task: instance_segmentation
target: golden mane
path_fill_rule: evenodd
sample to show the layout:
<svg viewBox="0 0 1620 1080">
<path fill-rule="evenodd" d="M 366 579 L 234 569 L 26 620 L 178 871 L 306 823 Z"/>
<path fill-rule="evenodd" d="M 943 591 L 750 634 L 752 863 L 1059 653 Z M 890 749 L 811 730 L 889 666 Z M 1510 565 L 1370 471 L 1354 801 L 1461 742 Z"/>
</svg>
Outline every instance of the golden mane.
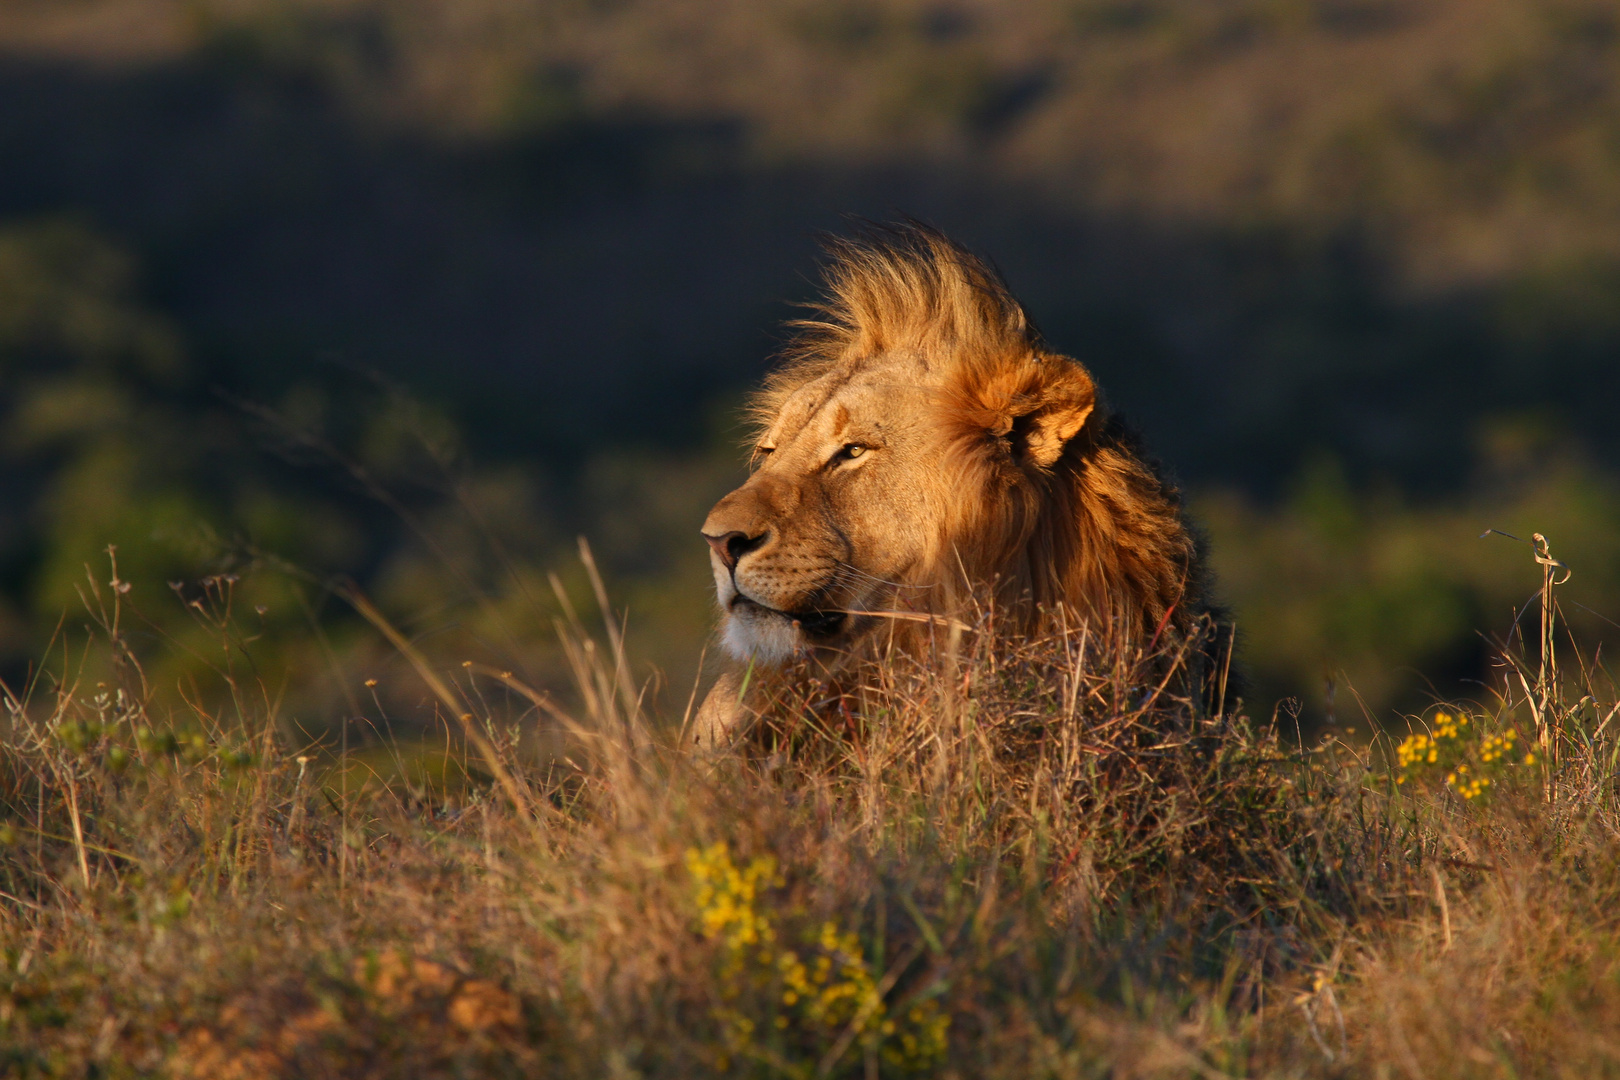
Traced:
<svg viewBox="0 0 1620 1080">
<path fill-rule="evenodd" d="M 760 430 L 770 425 L 794 390 L 843 366 L 858 367 L 865 358 L 899 350 L 912 351 L 949 372 L 936 421 L 949 433 L 949 448 L 942 463 L 959 498 L 948 508 L 947 541 L 923 576 L 949 593 L 990 584 L 1005 608 L 1019 611 L 1030 629 L 1061 605 L 1074 614 L 1096 618 L 1133 636 L 1155 634 L 1169 625 L 1186 631 L 1207 608 L 1204 578 L 1194 536 L 1182 517 L 1179 494 L 1139 452 L 1133 435 L 1103 408 L 1088 372 L 1076 361 L 1051 351 L 993 268 L 937 231 L 914 222 L 896 226 L 869 226 L 854 238 L 829 239 L 825 297 L 814 306 L 817 316 L 791 324 L 798 331 L 749 409 Z M 1021 419 L 1064 406 L 1079 410 L 1082 425 L 1048 464 L 1015 452 Z"/>
<path fill-rule="evenodd" d="M 780 363 L 749 401 L 749 414 L 759 429 L 768 426 L 793 391 L 841 364 L 851 364 L 881 352 L 904 349 L 937 356 L 963 355 L 1004 356 L 1039 347 L 1039 335 L 994 269 L 934 229 L 915 222 L 896 225 L 867 224 L 855 237 L 824 236 L 823 245 L 829 260 L 823 272 L 825 287 L 823 299 L 806 305 L 818 316 L 788 323 L 795 333 L 780 355 Z"/>
</svg>

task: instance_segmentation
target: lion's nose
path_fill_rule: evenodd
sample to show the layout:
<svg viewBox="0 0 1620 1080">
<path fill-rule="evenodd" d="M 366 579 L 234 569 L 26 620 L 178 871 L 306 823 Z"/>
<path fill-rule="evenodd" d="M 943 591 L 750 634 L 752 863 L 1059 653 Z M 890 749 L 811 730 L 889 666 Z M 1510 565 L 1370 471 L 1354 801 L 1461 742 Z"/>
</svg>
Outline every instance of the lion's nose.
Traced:
<svg viewBox="0 0 1620 1080">
<path fill-rule="evenodd" d="M 732 531 L 719 535 L 702 534 L 707 542 L 719 557 L 727 570 L 733 570 L 743 555 L 762 546 L 768 537 L 768 532 L 752 537 L 741 531 Z"/>
</svg>

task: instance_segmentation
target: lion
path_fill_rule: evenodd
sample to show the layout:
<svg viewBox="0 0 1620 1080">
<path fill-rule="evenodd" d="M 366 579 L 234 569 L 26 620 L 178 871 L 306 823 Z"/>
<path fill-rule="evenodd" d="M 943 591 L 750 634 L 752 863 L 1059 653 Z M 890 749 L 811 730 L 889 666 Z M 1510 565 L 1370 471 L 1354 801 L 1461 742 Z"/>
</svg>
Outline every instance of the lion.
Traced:
<svg viewBox="0 0 1620 1080">
<path fill-rule="evenodd" d="M 700 746 L 724 745 L 750 717 L 743 678 L 809 657 L 830 672 L 881 645 L 902 648 L 919 636 L 906 630 L 954 618 L 968 598 L 990 592 L 1002 620 L 1034 634 L 1057 618 L 1086 620 L 1136 641 L 1189 630 L 1210 611 L 1199 544 L 1183 516 L 1178 491 L 1138 451 L 1135 436 L 1105 408 L 1087 368 L 1049 348 L 996 270 L 939 232 L 910 221 L 829 240 L 824 298 L 804 322 L 750 405 L 755 431 L 749 479 L 713 506 L 700 530 L 710 549 L 724 648 L 742 669 L 722 674 L 700 708 L 692 732 Z"/>
</svg>

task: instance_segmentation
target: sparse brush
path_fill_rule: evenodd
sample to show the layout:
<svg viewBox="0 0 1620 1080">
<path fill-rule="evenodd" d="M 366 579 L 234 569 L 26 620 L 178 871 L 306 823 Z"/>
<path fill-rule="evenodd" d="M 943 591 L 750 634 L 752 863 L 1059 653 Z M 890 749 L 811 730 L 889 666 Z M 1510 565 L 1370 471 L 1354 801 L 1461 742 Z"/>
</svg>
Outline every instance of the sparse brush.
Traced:
<svg viewBox="0 0 1620 1080">
<path fill-rule="evenodd" d="M 713 759 L 683 755 L 671 724 L 644 714 L 616 625 L 603 648 L 568 604 L 561 631 L 579 683 L 570 706 L 497 669 L 425 656 L 357 594 L 355 604 L 406 653 L 467 749 L 463 779 L 441 783 L 374 773 L 362 781 L 324 749 L 290 744 L 266 707 L 224 719 L 205 709 L 214 692 L 146 690 L 131 654 L 116 684 L 83 686 L 62 672 L 8 696 L 0 779 L 0 1073 L 16 1076 L 333 1077 L 386 1076 L 859 1076 L 1594 1075 L 1616 1066 L 1611 1032 L 1620 1021 L 1615 955 L 1617 697 L 1598 669 L 1582 667 L 1578 686 L 1535 658 L 1503 650 L 1515 679 L 1490 703 L 1450 703 L 1401 739 L 1303 744 L 1294 732 L 1206 705 L 1223 697 L 1185 671 L 1183 645 L 1126 655 L 1085 625 L 1035 641 L 1000 638 L 989 615 L 923 659 L 891 658 L 830 686 L 782 693 L 752 749 Z M 558 734 L 545 755 L 511 733 L 531 715 Z M 252 700 L 234 681 L 221 699 Z"/>
</svg>

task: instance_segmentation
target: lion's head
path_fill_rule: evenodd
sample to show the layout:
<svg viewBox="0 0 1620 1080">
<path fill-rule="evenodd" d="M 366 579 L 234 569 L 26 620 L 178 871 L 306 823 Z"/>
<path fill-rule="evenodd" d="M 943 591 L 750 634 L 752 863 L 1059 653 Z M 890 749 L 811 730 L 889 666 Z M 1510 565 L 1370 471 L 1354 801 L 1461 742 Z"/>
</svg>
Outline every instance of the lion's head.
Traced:
<svg viewBox="0 0 1620 1080">
<path fill-rule="evenodd" d="M 1049 351 L 994 270 L 935 231 L 910 224 L 872 229 L 857 239 L 832 242 L 826 298 L 754 401 L 757 432 L 751 478 L 716 504 L 701 529 L 711 549 L 726 646 L 736 656 L 773 664 L 795 655 L 848 653 L 916 614 L 943 615 L 969 591 L 988 587 L 1024 620 L 1035 620 L 1063 605 L 1075 614 L 1130 628 L 1162 626 L 1174 613 L 1193 614 L 1185 597 L 1196 576 L 1194 550 L 1172 491 L 1132 450 L 1130 441 L 1105 415 L 1091 376 L 1081 364 Z"/>
</svg>

